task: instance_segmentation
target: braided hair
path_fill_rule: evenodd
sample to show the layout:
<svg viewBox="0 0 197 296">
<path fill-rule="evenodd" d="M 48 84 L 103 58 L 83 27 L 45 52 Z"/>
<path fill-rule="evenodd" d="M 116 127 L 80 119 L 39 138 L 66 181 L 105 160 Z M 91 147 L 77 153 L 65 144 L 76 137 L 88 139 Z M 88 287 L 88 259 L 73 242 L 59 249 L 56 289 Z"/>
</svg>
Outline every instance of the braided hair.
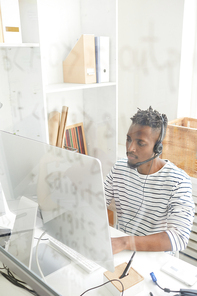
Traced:
<svg viewBox="0 0 197 296">
<path fill-rule="evenodd" d="M 164 114 L 161 115 L 158 111 L 154 110 L 151 106 L 146 110 L 142 110 L 138 108 L 138 109 L 137 113 L 130 118 L 132 120 L 132 124 L 136 125 L 137 124 L 143 126 L 149 126 L 153 129 L 156 130 L 160 130 L 163 123 L 164 127 L 164 137 L 166 133 L 167 123 L 168 125 L 168 119 L 166 115 Z M 161 119 L 163 118 L 163 120 Z M 162 115 L 162 118 L 161 117 Z"/>
</svg>

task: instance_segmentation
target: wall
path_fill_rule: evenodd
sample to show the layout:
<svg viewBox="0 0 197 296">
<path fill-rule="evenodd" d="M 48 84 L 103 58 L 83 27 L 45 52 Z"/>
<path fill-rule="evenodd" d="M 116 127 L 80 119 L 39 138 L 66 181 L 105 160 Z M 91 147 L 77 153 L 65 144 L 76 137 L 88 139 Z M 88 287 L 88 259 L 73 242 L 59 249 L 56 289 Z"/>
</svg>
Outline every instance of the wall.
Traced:
<svg viewBox="0 0 197 296">
<path fill-rule="evenodd" d="M 177 118 L 177 111 L 179 84 L 179 77 L 181 50 L 182 30 L 183 16 L 184 0 L 121 0 L 119 3 L 119 54 L 119 95 L 119 144 L 125 146 L 126 136 L 127 131 L 130 124 L 130 117 L 137 111 L 137 107 L 143 109 L 147 109 L 150 105 L 155 109 L 163 113 L 167 114 L 169 120 Z M 119 152 L 119 156 L 124 156 L 124 147 Z"/>
</svg>

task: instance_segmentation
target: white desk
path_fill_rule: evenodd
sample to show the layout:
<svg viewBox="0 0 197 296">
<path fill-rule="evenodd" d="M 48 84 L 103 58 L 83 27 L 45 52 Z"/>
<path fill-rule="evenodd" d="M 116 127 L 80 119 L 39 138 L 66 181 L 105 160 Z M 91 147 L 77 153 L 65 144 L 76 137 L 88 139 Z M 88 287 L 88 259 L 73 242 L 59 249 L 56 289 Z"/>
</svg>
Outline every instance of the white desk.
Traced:
<svg viewBox="0 0 197 296">
<path fill-rule="evenodd" d="M 161 295 L 168 295 L 154 284 L 150 276 L 150 272 L 154 272 L 159 285 L 164 288 L 169 288 L 173 290 L 180 290 L 180 288 L 188 288 L 187 286 L 172 278 L 161 271 L 160 270 L 161 266 L 169 260 L 174 260 L 174 257 L 164 252 L 137 252 L 132 263 L 132 267 L 140 273 L 144 278 L 144 290 L 136 295 L 141 296 L 148 296 L 150 291 L 152 292 L 154 296 Z M 91 274 L 87 273 L 73 263 L 66 266 L 50 275 L 46 277 L 47 283 L 63 296 L 78 296 L 88 289 L 103 283 L 103 272 L 106 270 L 102 268 Z M 6 292 L 5 296 L 30 296 L 31 294 L 13 285 L 1 276 L 0 277 L 0 290 Z M 114 256 L 114 260 L 115 266 L 128 261 L 133 251 L 124 251 Z M 111 296 L 111 294 L 105 286 L 86 293 L 87 296 Z M 120 236 L 124 234 L 112 228 L 111 231 L 112 236 Z M 197 283 L 192 288 L 197 290 Z"/>
</svg>

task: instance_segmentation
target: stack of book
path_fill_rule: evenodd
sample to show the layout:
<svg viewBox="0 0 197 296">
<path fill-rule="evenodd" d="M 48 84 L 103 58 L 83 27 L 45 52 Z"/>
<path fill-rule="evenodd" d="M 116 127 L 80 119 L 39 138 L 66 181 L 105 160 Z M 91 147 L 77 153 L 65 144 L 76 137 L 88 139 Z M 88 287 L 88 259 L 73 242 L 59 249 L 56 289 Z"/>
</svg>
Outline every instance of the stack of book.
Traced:
<svg viewBox="0 0 197 296">
<path fill-rule="evenodd" d="M 86 145 L 85 136 L 84 132 L 83 123 L 80 123 L 76 124 L 66 127 L 65 134 L 65 138 L 64 140 L 65 144 L 65 148 L 70 150 L 70 147 L 74 149 L 78 152 L 87 155 L 87 149 Z"/>
<path fill-rule="evenodd" d="M 78 123 L 73 125 L 67 126 L 66 126 L 68 111 L 68 107 L 64 106 L 63 105 L 61 115 L 59 111 L 54 111 L 49 114 L 48 122 L 49 134 L 49 142 L 51 145 L 63 148 L 81 153 L 87 155 L 87 150 L 84 131 L 83 124 L 84 123 Z"/>
<path fill-rule="evenodd" d="M 96 37 L 91 34 L 83 34 L 79 39 L 67 57 L 63 62 L 63 67 L 64 83 L 82 83 L 86 84 L 91 83 L 96 83 L 109 82 L 109 37 L 105 36 L 100 36 Z"/>
</svg>

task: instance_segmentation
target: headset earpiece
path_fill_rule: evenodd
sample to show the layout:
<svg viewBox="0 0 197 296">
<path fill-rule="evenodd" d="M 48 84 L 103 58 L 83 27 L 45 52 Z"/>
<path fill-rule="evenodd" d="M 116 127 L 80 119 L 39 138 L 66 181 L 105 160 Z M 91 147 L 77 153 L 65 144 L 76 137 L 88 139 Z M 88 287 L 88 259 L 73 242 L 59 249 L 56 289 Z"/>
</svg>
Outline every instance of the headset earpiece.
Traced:
<svg viewBox="0 0 197 296">
<path fill-rule="evenodd" d="M 154 147 L 153 151 L 155 154 L 159 154 L 160 155 L 162 153 L 163 147 L 162 143 L 156 143 Z"/>
<path fill-rule="evenodd" d="M 153 150 L 154 153 L 160 155 L 162 153 L 163 147 L 162 143 L 164 135 L 164 120 L 162 116 L 161 114 L 161 116 L 162 122 L 160 135 L 159 139 L 155 144 Z"/>
</svg>

